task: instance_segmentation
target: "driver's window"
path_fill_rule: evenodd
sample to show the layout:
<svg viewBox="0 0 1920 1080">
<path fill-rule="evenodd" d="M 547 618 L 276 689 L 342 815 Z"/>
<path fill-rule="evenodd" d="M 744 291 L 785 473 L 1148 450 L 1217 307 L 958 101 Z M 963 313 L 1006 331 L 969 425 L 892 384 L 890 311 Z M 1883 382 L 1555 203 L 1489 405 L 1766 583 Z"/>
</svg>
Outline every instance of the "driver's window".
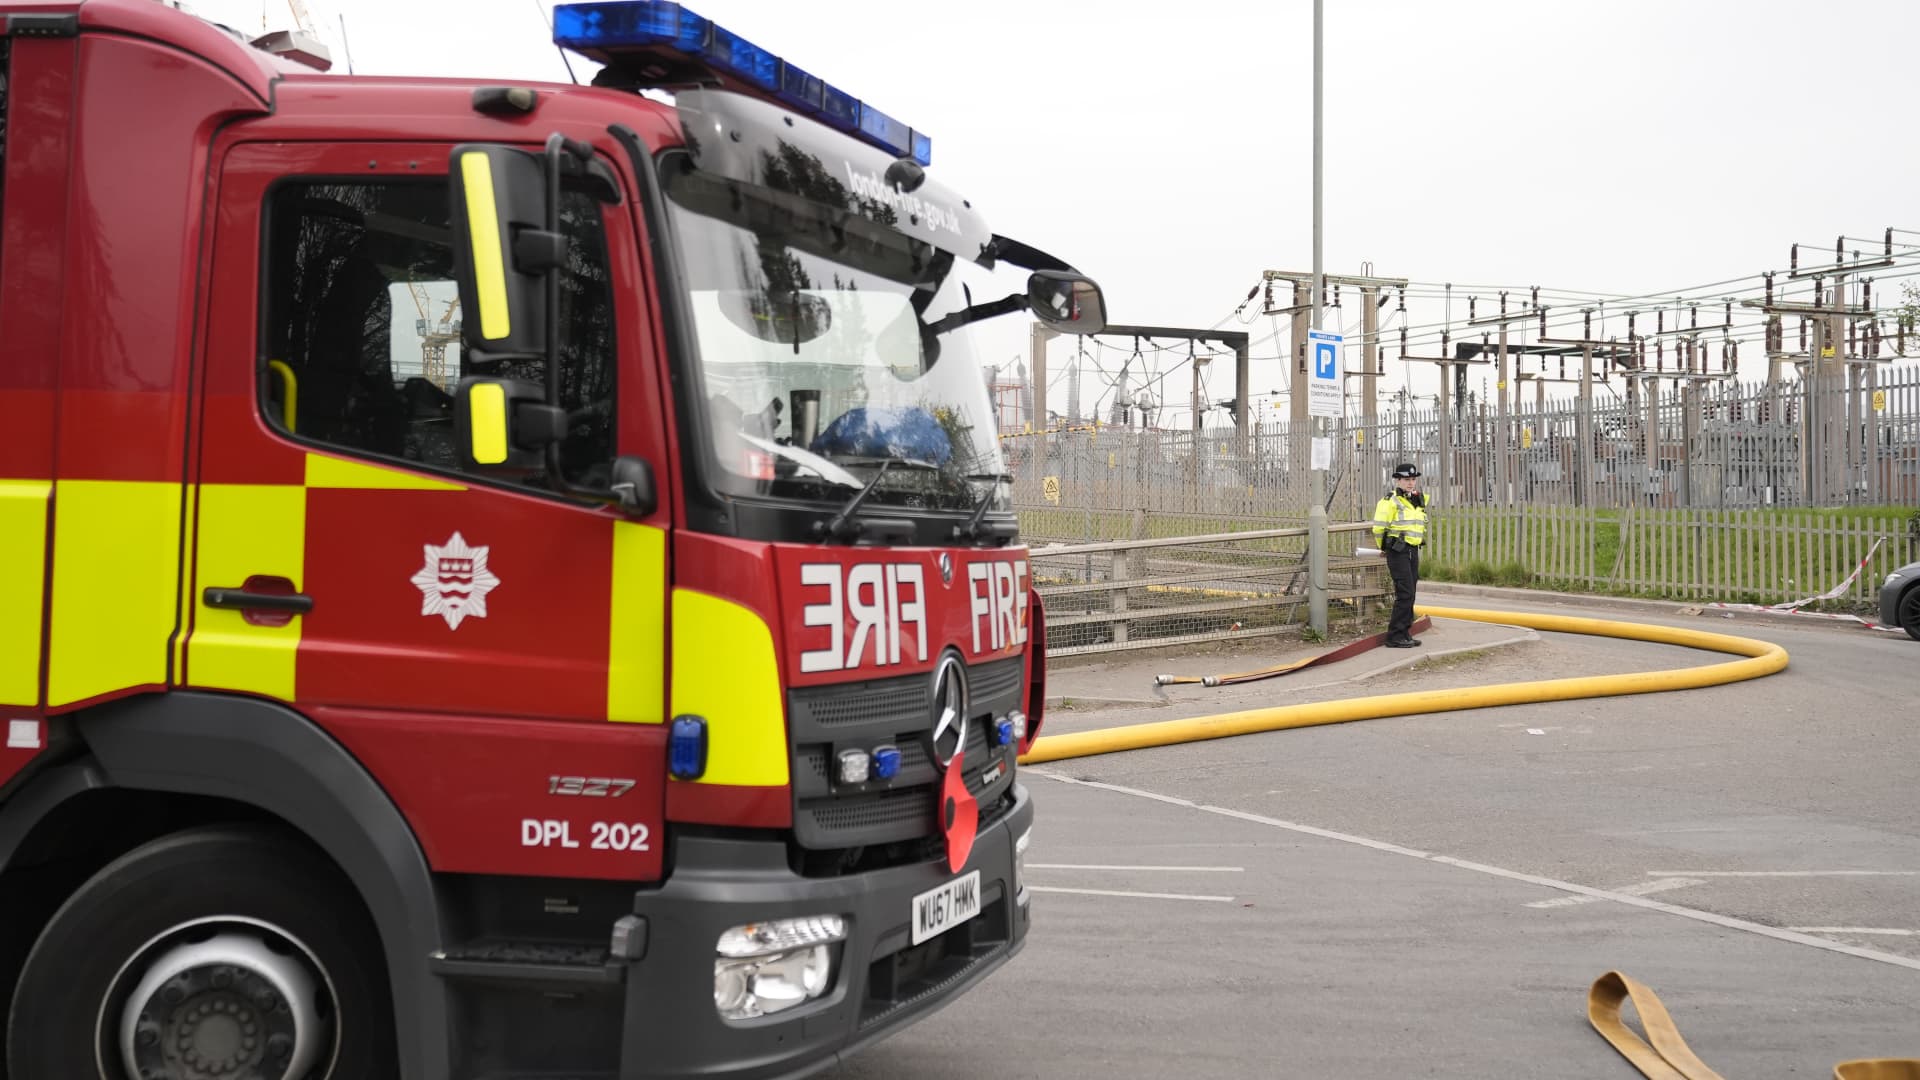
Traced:
<svg viewBox="0 0 1920 1080">
<path fill-rule="evenodd" d="M 270 194 L 267 207 L 266 300 L 259 372 L 259 407 L 269 423 L 296 438 L 438 470 L 458 470 L 452 392 L 465 375 L 506 376 L 544 386 L 545 364 L 537 360 L 476 367 L 458 341 L 462 316 L 451 269 L 446 191 L 443 181 L 322 181 L 281 184 Z M 571 240 L 560 288 L 561 400 L 573 420 L 562 450 L 563 468 L 574 483 L 604 485 L 614 452 L 615 337 L 606 245 L 599 205 L 586 195 L 571 195 L 563 204 L 563 230 Z M 536 472 L 518 479 L 532 487 L 547 486 L 545 475 Z"/>
</svg>

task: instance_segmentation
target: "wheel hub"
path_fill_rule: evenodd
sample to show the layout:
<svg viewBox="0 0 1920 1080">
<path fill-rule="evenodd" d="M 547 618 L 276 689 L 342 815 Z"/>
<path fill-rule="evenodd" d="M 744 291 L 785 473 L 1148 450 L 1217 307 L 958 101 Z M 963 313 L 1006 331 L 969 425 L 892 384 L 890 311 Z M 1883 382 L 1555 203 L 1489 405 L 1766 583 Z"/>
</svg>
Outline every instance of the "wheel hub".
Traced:
<svg viewBox="0 0 1920 1080">
<path fill-rule="evenodd" d="M 318 1009 L 315 979 L 295 955 L 274 949 L 258 930 L 226 929 L 202 940 L 151 949 L 146 954 L 154 957 L 122 1009 L 121 1048 L 128 1080 L 296 1080 L 307 1073 L 330 1038 Z"/>
</svg>

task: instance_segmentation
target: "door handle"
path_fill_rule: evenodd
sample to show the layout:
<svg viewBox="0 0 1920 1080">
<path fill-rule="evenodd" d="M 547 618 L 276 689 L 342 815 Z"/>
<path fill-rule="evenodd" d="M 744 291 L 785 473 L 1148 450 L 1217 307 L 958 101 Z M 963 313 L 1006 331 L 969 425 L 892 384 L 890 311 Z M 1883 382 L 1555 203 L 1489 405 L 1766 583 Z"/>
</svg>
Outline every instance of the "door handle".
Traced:
<svg viewBox="0 0 1920 1080">
<path fill-rule="evenodd" d="M 203 593 L 203 600 L 207 607 L 240 611 L 248 624 L 264 626 L 286 626 L 294 616 L 312 612 L 314 605 L 313 597 L 296 591 L 292 582 L 286 577 L 255 575 L 250 577 L 239 587 L 207 587 Z"/>
<path fill-rule="evenodd" d="M 313 609 L 313 600 L 309 595 L 294 593 L 275 593 L 259 592 L 241 588 L 208 587 L 203 594 L 207 605 L 214 608 L 298 613 L 307 613 Z"/>
</svg>

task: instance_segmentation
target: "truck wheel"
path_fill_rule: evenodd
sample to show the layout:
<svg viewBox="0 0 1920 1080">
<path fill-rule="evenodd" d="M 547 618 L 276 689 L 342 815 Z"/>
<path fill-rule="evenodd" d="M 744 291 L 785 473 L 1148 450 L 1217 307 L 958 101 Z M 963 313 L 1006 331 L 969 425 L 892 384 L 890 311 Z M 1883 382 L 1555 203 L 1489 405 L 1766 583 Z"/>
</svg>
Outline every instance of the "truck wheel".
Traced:
<svg viewBox="0 0 1920 1080">
<path fill-rule="evenodd" d="M 18 1077 L 96 1077 L 112 1080 L 380 1080 L 396 1074 L 390 996 L 378 939 L 350 885 L 288 833 L 254 826 L 213 826 L 166 835 L 126 854 L 96 873 L 54 915 L 24 964 L 9 1019 L 7 1056 L 10 1075 Z"/>
</svg>

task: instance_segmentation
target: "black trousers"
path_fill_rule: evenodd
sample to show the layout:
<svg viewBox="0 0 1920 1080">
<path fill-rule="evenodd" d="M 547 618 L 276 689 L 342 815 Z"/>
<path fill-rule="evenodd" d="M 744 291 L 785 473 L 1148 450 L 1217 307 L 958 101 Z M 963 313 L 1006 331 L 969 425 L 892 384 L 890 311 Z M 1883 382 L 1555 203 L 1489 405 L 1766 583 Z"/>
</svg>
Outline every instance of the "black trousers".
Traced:
<svg viewBox="0 0 1920 1080">
<path fill-rule="evenodd" d="M 1386 562 L 1394 587 L 1394 599 L 1388 629 L 1389 637 L 1407 636 L 1413 623 L 1419 568 L 1419 548 L 1395 545 L 1395 549 L 1386 550 Z"/>
</svg>

